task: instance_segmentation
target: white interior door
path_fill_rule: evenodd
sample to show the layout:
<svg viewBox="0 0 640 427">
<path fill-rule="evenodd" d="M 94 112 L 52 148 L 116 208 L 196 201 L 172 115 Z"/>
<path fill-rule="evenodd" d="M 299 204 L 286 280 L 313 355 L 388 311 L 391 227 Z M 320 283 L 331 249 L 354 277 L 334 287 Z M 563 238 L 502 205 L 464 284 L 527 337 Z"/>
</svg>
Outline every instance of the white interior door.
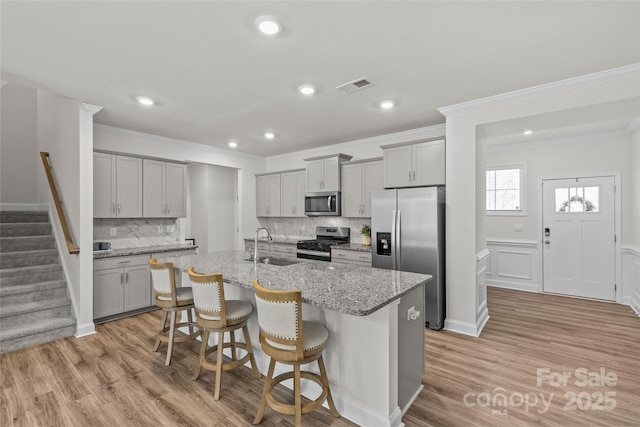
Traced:
<svg viewBox="0 0 640 427">
<path fill-rule="evenodd" d="M 543 249 L 544 291 L 569 295 L 608 300 L 615 300 L 615 180 L 614 176 L 543 180 L 543 228 L 542 233 Z"/>
</svg>

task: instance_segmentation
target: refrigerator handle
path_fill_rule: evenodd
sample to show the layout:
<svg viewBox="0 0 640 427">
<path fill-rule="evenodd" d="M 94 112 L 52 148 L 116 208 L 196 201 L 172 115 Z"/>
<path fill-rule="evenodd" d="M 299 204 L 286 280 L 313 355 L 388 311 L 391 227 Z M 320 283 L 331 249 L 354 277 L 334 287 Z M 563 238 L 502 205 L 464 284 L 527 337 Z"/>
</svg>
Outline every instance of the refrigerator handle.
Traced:
<svg viewBox="0 0 640 427">
<path fill-rule="evenodd" d="M 402 264 L 401 259 L 401 211 L 397 209 L 396 220 L 396 226 L 395 224 L 396 231 L 395 248 L 396 268 L 393 269 L 400 270 Z"/>
<path fill-rule="evenodd" d="M 393 218 L 391 228 L 391 257 L 392 267 L 391 265 L 392 270 L 397 270 L 396 255 L 396 240 L 397 234 L 396 230 L 397 216 L 397 210 L 393 210 Z"/>
</svg>

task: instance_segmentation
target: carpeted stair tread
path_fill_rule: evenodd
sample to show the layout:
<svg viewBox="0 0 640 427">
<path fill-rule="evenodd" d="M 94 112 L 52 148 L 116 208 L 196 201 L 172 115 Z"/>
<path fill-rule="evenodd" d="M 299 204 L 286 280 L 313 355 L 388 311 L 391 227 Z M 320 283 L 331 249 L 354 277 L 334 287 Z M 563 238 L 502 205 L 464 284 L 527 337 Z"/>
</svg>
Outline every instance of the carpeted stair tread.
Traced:
<svg viewBox="0 0 640 427">
<path fill-rule="evenodd" d="M 32 223 L 0 223 L 0 236 L 5 237 L 31 236 L 40 235 L 52 235 L 51 223 L 35 222 Z"/>
<path fill-rule="evenodd" d="M 55 280 L 53 281 L 47 281 L 32 283 L 26 283 L 13 285 L 1 286 L 0 289 L 0 297 L 6 297 L 12 295 L 27 293 L 32 292 L 36 292 L 59 288 L 66 288 L 66 280 Z"/>
<path fill-rule="evenodd" d="M 26 273 L 32 273 L 51 271 L 55 270 L 56 271 L 62 267 L 58 264 L 54 263 L 48 263 L 50 264 L 45 264 L 30 266 L 10 268 L 6 268 L 0 269 L 0 278 L 12 276 L 17 274 Z"/>
<path fill-rule="evenodd" d="M 18 325 L 13 327 L 3 328 L 0 332 L 0 343 L 9 340 L 34 334 L 53 330 L 67 327 L 75 325 L 75 320 L 70 314 L 69 316 L 50 318 L 31 323 Z"/>
<path fill-rule="evenodd" d="M 38 265 L 44 263 L 49 264 L 58 261 L 59 257 L 58 249 L 44 249 L 42 250 L 21 251 L 13 252 L 4 252 L 0 258 L 0 268 L 13 268 L 34 265 Z"/>
<path fill-rule="evenodd" d="M 56 249 L 56 243 L 53 235 L 37 235 L 35 236 L 24 236 L 4 237 L 0 237 L 0 253 L 34 250 L 49 249 Z"/>
<path fill-rule="evenodd" d="M 4 307 L 0 306 L 0 320 L 3 318 L 41 311 L 48 310 L 61 307 L 70 306 L 70 300 L 67 298 L 55 298 L 43 301 L 35 301 Z"/>
<path fill-rule="evenodd" d="M 49 216 L 47 211 L 2 211 L 0 214 L 0 223 L 10 223 L 41 222 L 49 222 Z"/>
</svg>

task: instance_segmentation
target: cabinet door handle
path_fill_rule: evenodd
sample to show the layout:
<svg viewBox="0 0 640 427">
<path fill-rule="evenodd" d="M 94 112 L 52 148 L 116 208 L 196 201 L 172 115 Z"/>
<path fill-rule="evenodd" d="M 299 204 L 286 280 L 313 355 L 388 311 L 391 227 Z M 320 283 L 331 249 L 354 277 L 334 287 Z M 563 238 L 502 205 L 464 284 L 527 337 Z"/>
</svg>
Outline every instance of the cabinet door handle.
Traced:
<svg viewBox="0 0 640 427">
<path fill-rule="evenodd" d="M 123 284 L 123 273 L 121 273 L 120 276 L 120 283 Z"/>
<path fill-rule="evenodd" d="M 112 203 L 112 213 L 115 214 L 116 212 L 116 203 Z"/>
<path fill-rule="evenodd" d="M 125 275 L 125 283 L 129 284 L 128 283 L 128 272 L 126 272 Z"/>
<path fill-rule="evenodd" d="M 117 213 L 119 214 L 121 210 L 121 206 L 119 202 L 117 205 Z"/>
<path fill-rule="evenodd" d="M 167 212 L 165 213 L 170 214 L 170 206 L 169 204 L 165 205 L 167 206 Z"/>
</svg>

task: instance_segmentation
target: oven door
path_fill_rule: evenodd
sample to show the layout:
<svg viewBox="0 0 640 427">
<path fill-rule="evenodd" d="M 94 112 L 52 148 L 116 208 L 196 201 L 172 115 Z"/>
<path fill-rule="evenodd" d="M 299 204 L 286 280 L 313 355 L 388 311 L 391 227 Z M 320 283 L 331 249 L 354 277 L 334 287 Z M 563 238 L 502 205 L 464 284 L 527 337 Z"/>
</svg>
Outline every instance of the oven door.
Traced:
<svg viewBox="0 0 640 427">
<path fill-rule="evenodd" d="M 341 216 L 341 201 L 340 192 L 321 192 L 319 193 L 305 193 L 305 215 L 310 216 Z"/>
<path fill-rule="evenodd" d="M 309 259 L 313 260 L 326 261 L 331 261 L 331 253 L 329 252 L 314 251 L 310 250 L 301 249 L 297 249 L 297 258 Z"/>
</svg>

